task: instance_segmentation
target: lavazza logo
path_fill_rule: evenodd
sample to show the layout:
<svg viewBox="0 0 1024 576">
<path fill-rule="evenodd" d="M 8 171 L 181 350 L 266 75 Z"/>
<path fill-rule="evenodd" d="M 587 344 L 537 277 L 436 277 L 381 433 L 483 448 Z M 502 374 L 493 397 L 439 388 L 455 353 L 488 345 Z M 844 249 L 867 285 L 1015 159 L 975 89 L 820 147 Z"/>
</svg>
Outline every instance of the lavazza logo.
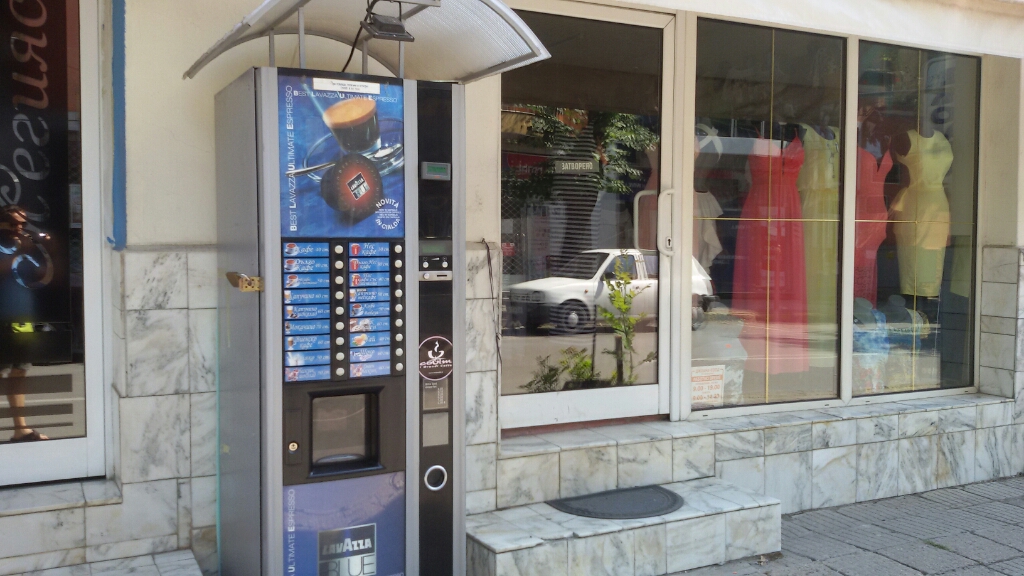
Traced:
<svg viewBox="0 0 1024 576">
<path fill-rule="evenodd" d="M 319 556 L 319 565 L 318 576 L 373 576 L 377 574 L 376 534 L 376 524 L 371 524 L 328 531 L 318 532 Z"/>
</svg>

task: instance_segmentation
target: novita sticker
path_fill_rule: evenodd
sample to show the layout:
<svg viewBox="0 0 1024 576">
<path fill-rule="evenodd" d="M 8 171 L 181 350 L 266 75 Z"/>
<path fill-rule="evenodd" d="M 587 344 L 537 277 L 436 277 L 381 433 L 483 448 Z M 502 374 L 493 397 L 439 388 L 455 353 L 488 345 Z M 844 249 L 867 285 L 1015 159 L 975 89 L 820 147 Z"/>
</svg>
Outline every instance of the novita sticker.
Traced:
<svg viewBox="0 0 1024 576">
<path fill-rule="evenodd" d="M 373 576 L 377 574 L 376 536 L 376 524 L 365 525 L 335 530 L 323 531 L 318 532 L 318 576 Z"/>
<path fill-rule="evenodd" d="M 313 83 L 314 90 L 345 92 L 364 94 L 380 94 L 381 90 L 380 84 L 366 82 L 336 79 L 314 78 Z"/>
<path fill-rule="evenodd" d="M 420 345 L 419 372 L 422 378 L 431 381 L 443 380 L 452 374 L 454 364 L 453 359 L 453 347 L 451 342 L 439 335 L 425 339 Z"/>
</svg>

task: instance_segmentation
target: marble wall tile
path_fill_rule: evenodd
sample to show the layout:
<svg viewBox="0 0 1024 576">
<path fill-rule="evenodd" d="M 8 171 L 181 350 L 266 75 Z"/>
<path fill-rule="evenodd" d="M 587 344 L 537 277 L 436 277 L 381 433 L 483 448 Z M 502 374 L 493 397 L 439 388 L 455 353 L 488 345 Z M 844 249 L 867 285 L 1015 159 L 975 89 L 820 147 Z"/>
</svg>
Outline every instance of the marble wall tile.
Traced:
<svg viewBox="0 0 1024 576">
<path fill-rule="evenodd" d="M 669 524 L 666 527 L 667 555 L 667 568 L 669 573 L 679 572 L 713 564 L 722 564 L 725 560 L 726 526 L 726 514 L 716 514 Z"/>
<path fill-rule="evenodd" d="M 1014 376 L 1014 419 L 1015 423 L 1020 424 L 1024 423 L 1024 371 L 1020 372 L 1016 372 Z"/>
<path fill-rule="evenodd" d="M 492 515 L 500 520 L 506 521 L 523 530 L 532 536 L 548 541 L 570 538 L 573 534 L 572 530 L 544 516 L 527 506 L 517 507 L 496 512 Z"/>
<path fill-rule="evenodd" d="M 191 533 L 193 521 L 192 508 L 192 481 L 189 479 L 178 479 L 177 484 L 177 540 L 180 547 L 190 547 Z"/>
<path fill-rule="evenodd" d="M 1014 474 L 1024 474 L 1024 425 L 1015 425 L 1010 427 L 1013 429 L 1013 447 L 1011 450 L 1011 469 Z"/>
<path fill-rule="evenodd" d="M 479 514 L 495 510 L 496 508 L 496 490 L 492 489 L 466 493 L 466 514 Z"/>
<path fill-rule="evenodd" d="M 190 394 L 190 399 L 191 475 L 196 476 L 212 475 L 216 473 L 217 459 L 217 426 L 218 422 L 217 409 L 217 399 L 215 393 Z"/>
<path fill-rule="evenodd" d="M 121 450 L 121 481 L 127 483 L 141 482 L 168 478 L 187 477 L 190 472 L 190 424 L 188 395 L 173 395 L 119 399 L 121 418 L 120 444 Z"/>
<path fill-rule="evenodd" d="M 88 562 L 99 562 L 125 558 L 132 558 L 151 554 L 169 552 L 177 549 L 177 534 L 171 535 L 115 542 L 86 547 L 86 558 Z M 132 575 L 143 576 L 157 576 L 158 572 L 137 570 Z"/>
<path fill-rule="evenodd" d="M 634 552 L 635 544 L 633 531 L 626 531 L 616 533 L 571 540 L 568 547 L 568 572 L 570 576 L 617 576 L 634 573 Z"/>
<path fill-rule="evenodd" d="M 100 479 L 96 480 L 86 480 L 81 483 L 85 500 L 86 506 L 93 506 L 114 504 L 118 504 L 122 502 L 121 490 L 115 481 L 106 479 Z"/>
<path fill-rule="evenodd" d="M 502 288 L 501 283 L 502 259 L 501 247 L 494 243 L 490 243 L 490 266 L 488 266 L 488 252 L 482 242 L 478 241 L 467 242 L 466 260 L 467 264 L 467 284 L 466 299 L 477 299 L 500 298 Z"/>
<path fill-rule="evenodd" d="M 937 410 L 927 410 L 926 411 L 906 413 L 899 415 L 899 438 L 905 438 L 932 435 L 938 433 L 939 429 L 939 415 Z"/>
<path fill-rule="evenodd" d="M 982 333 L 979 336 L 981 341 L 980 348 L 980 365 L 984 366 L 1009 370 L 1013 370 L 1015 365 L 1015 354 L 1017 346 L 1014 336 Z"/>
<path fill-rule="evenodd" d="M 216 390 L 217 360 L 218 349 L 217 336 L 218 314 L 216 309 L 189 310 L 188 315 L 189 332 L 188 337 L 188 355 L 189 369 L 188 376 L 190 390 L 195 393 L 212 392 Z"/>
<path fill-rule="evenodd" d="M 77 482 L 9 488 L 0 491 L 0 517 L 21 514 L 26 514 L 51 511 L 83 506 L 85 499 L 81 484 Z"/>
<path fill-rule="evenodd" d="M 188 377 L 189 362 L 188 353 L 188 310 L 154 310 L 127 312 L 126 364 L 126 380 L 125 389 L 128 396 L 147 396 L 187 392 L 189 388 Z"/>
<path fill-rule="evenodd" d="M 635 576 L 659 576 L 667 573 L 666 524 L 659 524 L 633 530 L 635 547 L 634 551 L 635 565 L 634 572 Z"/>
<path fill-rule="evenodd" d="M 137 539 L 171 535 L 177 541 L 177 481 L 173 479 L 159 481 L 123 485 L 123 504 L 118 505 L 89 507 L 85 509 L 86 545 L 91 546 L 131 541 Z"/>
<path fill-rule="evenodd" d="M 591 429 L 600 434 L 616 441 L 619 445 L 666 440 L 672 439 L 672 434 L 663 429 L 650 426 L 644 423 L 635 423 L 631 424 L 627 424 L 607 426 Z"/>
<path fill-rule="evenodd" d="M 938 435 L 938 442 L 936 472 L 936 486 L 940 488 L 958 485 L 973 483 L 975 476 L 975 451 L 976 447 L 975 430 Z"/>
<path fill-rule="evenodd" d="M 496 576 L 531 576 L 539 574 L 558 576 L 564 576 L 568 574 L 568 541 L 563 541 L 548 542 L 531 548 L 518 550 L 496 555 Z"/>
<path fill-rule="evenodd" d="M 1011 318 L 1015 316 L 1017 308 L 1017 288 L 1016 283 L 1010 284 L 987 282 L 983 282 L 982 286 L 981 303 L 981 313 L 988 316 L 1007 317 Z"/>
<path fill-rule="evenodd" d="M 898 495 L 904 495 L 928 491 L 936 489 L 938 446 L 937 436 L 924 436 L 899 440 L 899 458 Z"/>
<path fill-rule="evenodd" d="M 833 448 L 852 445 L 857 443 L 857 421 L 852 419 L 829 422 L 814 423 L 812 428 L 813 434 L 813 445 L 814 449 Z"/>
<path fill-rule="evenodd" d="M 215 475 L 191 479 L 191 486 L 193 506 L 193 517 L 192 528 L 198 528 L 216 525 L 217 503 L 217 479 Z"/>
<path fill-rule="evenodd" d="M 504 439 L 499 444 L 499 458 L 513 458 L 543 454 L 557 453 L 561 449 L 556 445 L 537 436 L 531 435 L 527 435 Z"/>
<path fill-rule="evenodd" d="M 560 497 L 564 498 L 569 497 L 596 493 L 617 488 L 618 471 L 617 464 L 617 448 L 613 446 L 572 450 L 565 450 L 560 453 Z"/>
<path fill-rule="evenodd" d="M 672 440 L 660 440 L 662 441 L 620 445 L 617 449 L 618 463 L 618 487 L 622 488 L 629 487 L 668 483 L 672 481 L 673 465 Z"/>
<path fill-rule="evenodd" d="M 187 257 L 185 252 L 139 252 L 129 251 L 124 253 L 124 276 L 125 304 L 126 310 L 149 310 L 183 308 L 188 307 Z"/>
<path fill-rule="evenodd" d="M 466 446 L 466 492 L 492 489 L 497 486 L 496 471 L 496 444 Z"/>
<path fill-rule="evenodd" d="M 1020 255 L 1019 249 L 1013 247 L 985 246 L 982 253 L 982 276 L 983 282 L 995 282 L 1017 284 Z"/>
<path fill-rule="evenodd" d="M 938 427 L 940 433 L 945 433 L 960 432 L 975 429 L 977 421 L 978 410 L 978 406 L 967 406 L 969 407 L 952 408 L 939 411 L 939 418 Z"/>
<path fill-rule="evenodd" d="M 190 250 L 187 256 L 188 278 L 188 308 L 193 309 L 214 308 L 218 307 L 218 283 L 222 281 L 217 269 L 218 254 L 216 250 Z"/>
<path fill-rule="evenodd" d="M 810 509 L 812 505 L 812 455 L 810 451 L 765 456 L 765 495 L 780 499 L 782 513 L 788 514 Z"/>
<path fill-rule="evenodd" d="M 980 367 L 979 392 L 1007 398 L 1014 398 L 1014 372 L 1009 370 L 998 369 L 986 367 Z"/>
<path fill-rule="evenodd" d="M 851 446 L 812 451 L 812 508 L 819 508 L 835 506 L 856 502 L 856 481 L 857 475 L 856 446 Z"/>
<path fill-rule="evenodd" d="M 127 370 L 126 353 L 127 344 L 125 338 L 114 335 L 111 341 L 111 386 L 116 393 L 121 397 L 127 396 L 126 387 L 126 374 Z"/>
<path fill-rule="evenodd" d="M 756 493 L 765 494 L 765 470 L 764 465 L 765 457 L 760 457 L 726 461 L 716 463 L 716 477 Z"/>
<path fill-rule="evenodd" d="M 765 447 L 764 433 L 761 429 L 743 432 L 721 433 L 715 435 L 715 457 L 717 462 L 745 458 L 750 458 L 764 455 Z"/>
<path fill-rule="evenodd" d="M 535 536 L 513 524 L 498 517 L 495 522 L 475 526 L 472 533 L 473 537 L 489 549 L 499 553 L 509 552 L 515 550 L 530 548 L 542 544 L 544 540 Z"/>
<path fill-rule="evenodd" d="M 4 517 L 0 518 L 0 558 L 5 558 L 37 554 L 84 547 L 86 543 L 85 538 L 85 521 L 83 508 L 68 509 Z"/>
<path fill-rule="evenodd" d="M 0 574 L 4 576 L 26 574 L 33 574 L 37 571 L 81 564 L 86 562 L 85 548 L 77 548 L 73 549 L 62 550 L 37 554 L 31 554 L 13 557 L 0 557 Z M 75 574 L 74 576 L 88 576 L 88 573 L 82 575 Z"/>
<path fill-rule="evenodd" d="M 192 539 L 192 550 L 199 566 L 205 576 L 217 576 L 219 569 L 217 551 L 217 531 L 215 527 L 208 527 L 199 529 L 193 530 Z"/>
<path fill-rule="evenodd" d="M 807 451 L 811 450 L 813 445 L 813 439 L 812 424 L 808 423 L 798 425 L 782 426 L 765 429 L 765 455 L 771 455 Z"/>
<path fill-rule="evenodd" d="M 899 449 L 897 441 L 874 443 L 857 445 L 857 494 L 855 499 L 859 502 L 898 496 L 899 455 Z"/>
<path fill-rule="evenodd" d="M 755 555 L 781 551 L 781 510 L 779 505 L 772 505 L 726 513 L 726 533 L 725 556 L 726 561 L 733 560 Z"/>
<path fill-rule="evenodd" d="M 673 475 L 672 479 L 676 482 L 711 476 L 715 475 L 715 435 L 696 436 L 685 438 L 678 438 L 673 441 Z"/>
<path fill-rule="evenodd" d="M 982 405 L 977 407 L 977 416 L 978 428 L 987 428 L 1010 425 L 1014 423 L 1014 404 L 1009 401 L 1004 403 Z"/>
<path fill-rule="evenodd" d="M 896 440 L 898 437 L 898 415 L 894 414 L 890 415 L 869 418 L 856 419 L 857 429 L 857 443 L 862 444 L 885 441 Z"/>
<path fill-rule="evenodd" d="M 981 332 L 998 334 L 1015 335 L 1017 326 L 1016 318 L 1011 317 L 985 316 L 981 316 L 980 329 Z"/>
<path fill-rule="evenodd" d="M 498 385 L 497 372 L 475 372 L 466 374 L 466 397 L 465 436 L 467 445 L 494 443 L 498 441 L 497 401 Z"/>
<path fill-rule="evenodd" d="M 614 439 L 590 429 L 576 429 L 567 431 L 553 432 L 538 434 L 537 438 L 556 446 L 562 450 L 571 450 L 585 448 L 590 448 L 616 446 L 617 442 Z"/>
<path fill-rule="evenodd" d="M 500 321 L 498 307 L 493 300 L 482 299 L 466 301 L 466 372 L 476 372 L 493 371 L 497 369 L 497 360 L 495 330 L 496 324 Z"/>
<path fill-rule="evenodd" d="M 1011 425 L 1001 427 L 981 429 L 976 431 L 976 441 L 975 456 L 976 460 L 975 473 L 975 481 L 985 481 L 1009 476 L 1015 474 L 1014 469 L 1014 429 Z"/>
<path fill-rule="evenodd" d="M 156 563 L 151 555 L 142 556 L 103 561 L 92 563 L 90 567 L 92 573 L 97 575 L 104 574 L 110 575 L 112 573 L 121 574 L 126 573 L 133 574 L 137 571 L 142 571 L 148 575 L 150 569 L 156 569 Z"/>
<path fill-rule="evenodd" d="M 471 538 L 467 540 L 467 576 L 495 576 L 496 570 L 496 554 Z"/>
<path fill-rule="evenodd" d="M 503 508 L 547 501 L 559 497 L 559 454 L 543 454 L 527 457 L 499 460 L 497 464 L 497 508 Z"/>
</svg>

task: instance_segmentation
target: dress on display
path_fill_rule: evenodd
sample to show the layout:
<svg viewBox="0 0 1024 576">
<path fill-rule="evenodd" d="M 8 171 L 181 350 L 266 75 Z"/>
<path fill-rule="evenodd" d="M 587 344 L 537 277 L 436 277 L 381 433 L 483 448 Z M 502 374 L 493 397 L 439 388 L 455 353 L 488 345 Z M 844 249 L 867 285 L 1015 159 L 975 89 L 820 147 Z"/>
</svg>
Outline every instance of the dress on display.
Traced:
<svg viewBox="0 0 1024 576">
<path fill-rule="evenodd" d="M 772 374 L 802 372 L 808 369 L 807 340 L 807 288 L 805 278 L 804 244 L 801 202 L 796 183 L 805 156 L 801 140 L 797 138 L 783 149 L 775 140 L 756 140 L 748 161 L 751 178 L 751 186 L 743 207 L 737 234 L 734 276 L 734 311 L 748 313 L 740 338 L 748 354 L 747 370 Z M 766 351 L 771 360 L 765 360 Z"/>
<path fill-rule="evenodd" d="M 710 192 L 702 191 L 694 191 L 694 214 L 698 218 L 694 223 L 694 255 L 705 270 L 709 270 L 714 259 L 722 252 L 723 248 L 718 235 L 715 220 L 703 220 L 699 218 L 719 218 L 724 212 L 719 203 Z"/>
<path fill-rule="evenodd" d="M 886 177 L 893 165 L 892 156 L 886 151 L 878 162 L 872 153 L 863 148 L 858 148 L 858 165 L 856 215 L 856 235 L 854 265 L 854 297 L 863 298 L 875 306 L 877 302 L 878 282 L 877 258 L 879 246 L 885 240 L 888 216 L 884 195 L 884 186 Z"/>
<path fill-rule="evenodd" d="M 915 130 L 906 133 L 911 143 L 907 156 L 896 155 L 897 159 L 909 169 L 910 184 L 898 193 L 891 206 L 890 218 L 894 223 L 902 293 L 926 297 L 938 297 L 942 281 L 944 259 L 950 228 L 950 212 L 943 182 L 953 160 L 952 147 L 944 135 L 936 129 L 932 137 L 925 138 Z"/>
<path fill-rule="evenodd" d="M 811 340 L 811 348 L 817 351 L 826 365 L 834 365 L 837 348 L 837 303 L 839 244 L 839 217 L 840 137 L 838 128 L 828 128 L 834 137 L 827 139 L 808 124 L 800 124 L 804 131 L 803 144 L 805 155 L 796 185 L 800 196 L 802 212 L 807 293 L 807 319 Z"/>
</svg>

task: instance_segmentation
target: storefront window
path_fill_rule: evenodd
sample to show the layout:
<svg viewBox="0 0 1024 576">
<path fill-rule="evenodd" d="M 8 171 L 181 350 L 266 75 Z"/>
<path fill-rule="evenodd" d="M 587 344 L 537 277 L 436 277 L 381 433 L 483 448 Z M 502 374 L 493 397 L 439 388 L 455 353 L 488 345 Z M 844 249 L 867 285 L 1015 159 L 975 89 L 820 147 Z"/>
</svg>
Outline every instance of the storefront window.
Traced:
<svg viewBox="0 0 1024 576">
<path fill-rule="evenodd" d="M 634 247 L 634 199 L 639 192 L 659 189 L 661 113 L 662 29 L 526 12 L 519 13 L 552 54 L 551 59 L 502 75 L 502 205 L 503 283 L 506 297 L 502 344 L 502 390 L 504 394 L 536 393 L 656 383 L 658 359 L 658 257 Z"/>
<path fill-rule="evenodd" d="M 697 55 L 694 222 L 694 316 L 692 346 L 693 409 L 699 409 L 837 397 L 839 386 L 839 338 L 840 248 L 842 203 L 845 41 L 841 38 L 701 19 L 697 29 Z"/>
<path fill-rule="evenodd" d="M 4 49 L 0 50 L 0 192 L 0 442 L 18 443 L 86 435 L 84 369 L 82 199 L 80 117 L 79 11 L 77 0 L 56 3 L 12 2 L 3 4 L 0 26 Z"/>
<path fill-rule="evenodd" d="M 979 62 L 977 58 L 861 41 L 859 71 L 856 251 L 854 266 L 854 330 L 853 392 L 860 395 L 971 386 L 973 371 L 973 302 L 974 292 Z"/>
</svg>

